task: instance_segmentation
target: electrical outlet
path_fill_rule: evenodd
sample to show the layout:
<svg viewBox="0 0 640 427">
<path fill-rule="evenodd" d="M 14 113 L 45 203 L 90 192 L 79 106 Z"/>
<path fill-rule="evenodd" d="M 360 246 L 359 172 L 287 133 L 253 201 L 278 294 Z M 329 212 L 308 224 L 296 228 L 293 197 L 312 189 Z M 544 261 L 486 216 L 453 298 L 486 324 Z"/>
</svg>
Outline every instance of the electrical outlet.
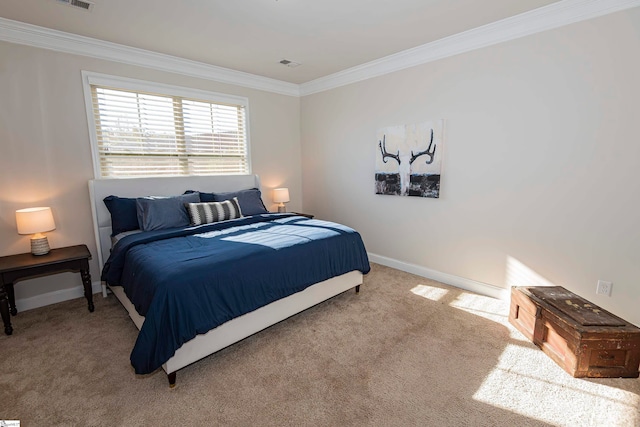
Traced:
<svg viewBox="0 0 640 427">
<path fill-rule="evenodd" d="M 599 279 L 597 283 L 596 294 L 611 296 L 612 287 L 613 283 L 608 281 L 600 280 Z"/>
</svg>

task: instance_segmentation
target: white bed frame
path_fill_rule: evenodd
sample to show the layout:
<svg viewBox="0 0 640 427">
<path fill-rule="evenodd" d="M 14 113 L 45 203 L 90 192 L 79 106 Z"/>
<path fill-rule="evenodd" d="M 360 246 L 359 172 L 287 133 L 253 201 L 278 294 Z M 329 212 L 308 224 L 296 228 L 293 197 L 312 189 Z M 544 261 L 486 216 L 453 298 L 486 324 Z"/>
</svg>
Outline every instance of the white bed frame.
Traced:
<svg viewBox="0 0 640 427">
<path fill-rule="evenodd" d="M 176 371 L 213 353 L 285 319 L 347 290 L 359 286 L 363 280 L 362 272 L 352 271 L 347 273 L 313 285 L 300 292 L 274 302 L 230 321 L 186 343 L 162 366 L 167 374 L 171 388 L 175 385 Z M 104 198 L 110 195 L 125 197 L 138 197 L 151 195 L 169 196 L 182 194 L 186 190 L 209 192 L 224 192 L 252 188 L 260 188 L 260 182 L 257 175 L 229 175 L 227 176 L 114 179 L 90 180 L 89 185 L 93 220 L 100 270 L 108 258 L 111 247 L 111 221 L 110 214 L 103 202 Z M 143 325 L 144 317 L 139 315 L 121 287 L 115 286 L 109 288 L 127 310 L 139 330 Z M 107 297 L 107 287 L 103 281 L 103 296 Z"/>
</svg>

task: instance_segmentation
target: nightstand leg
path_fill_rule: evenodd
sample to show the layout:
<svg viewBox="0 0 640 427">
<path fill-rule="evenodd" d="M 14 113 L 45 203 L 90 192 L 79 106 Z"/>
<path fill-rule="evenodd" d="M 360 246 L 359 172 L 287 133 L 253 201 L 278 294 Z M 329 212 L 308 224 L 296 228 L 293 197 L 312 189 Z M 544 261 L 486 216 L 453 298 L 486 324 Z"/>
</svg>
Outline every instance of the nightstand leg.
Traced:
<svg viewBox="0 0 640 427">
<path fill-rule="evenodd" d="M 12 335 L 13 329 L 11 325 L 10 318 L 9 304 L 6 291 L 4 286 L 0 286 L 0 314 L 2 318 L 4 324 L 5 334 L 8 335 Z"/>
<path fill-rule="evenodd" d="M 94 312 L 94 308 L 92 288 L 91 279 L 89 269 L 81 269 L 81 275 L 84 288 L 84 295 L 88 302 L 88 309 L 90 312 Z"/>
<path fill-rule="evenodd" d="M 8 283 L 6 284 L 5 285 L 5 289 L 7 293 L 8 297 L 9 306 L 10 312 L 13 316 L 17 315 L 17 310 L 15 300 L 15 296 L 13 283 Z"/>
</svg>

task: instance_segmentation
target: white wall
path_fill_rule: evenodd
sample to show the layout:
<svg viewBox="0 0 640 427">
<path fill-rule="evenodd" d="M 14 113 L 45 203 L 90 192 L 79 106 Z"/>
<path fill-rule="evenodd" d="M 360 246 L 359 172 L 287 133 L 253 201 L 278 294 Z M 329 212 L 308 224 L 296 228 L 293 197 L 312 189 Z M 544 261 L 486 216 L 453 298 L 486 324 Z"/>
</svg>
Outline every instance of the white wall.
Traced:
<svg viewBox="0 0 640 427">
<path fill-rule="evenodd" d="M 290 210 L 303 210 L 351 225 L 361 231 L 370 252 L 441 272 L 502 287 L 535 283 L 543 278 L 569 288 L 636 324 L 640 324 L 638 276 L 640 186 L 635 168 L 640 152 L 637 134 L 640 63 L 640 10 L 634 9 L 454 57 L 299 99 L 180 75 L 0 42 L 0 256 L 29 251 L 28 236 L 16 235 L 14 209 L 42 204 L 52 206 L 58 229 L 48 234 L 52 247 L 84 243 L 95 253 L 86 180 L 93 178 L 80 71 L 86 70 L 249 97 L 253 172 L 261 175 L 264 189 L 287 185 L 291 192 Z M 373 183 L 377 128 L 418 122 L 434 118 L 445 118 L 446 143 L 440 200 L 373 195 Z M 80 286 L 79 274 L 65 274 L 24 281 L 15 287 L 18 299 Z M 593 289 L 598 278 L 614 281 L 612 298 L 596 296 Z M 99 277 L 95 256 L 91 268 L 94 281 Z"/>
<path fill-rule="evenodd" d="M 353 226 L 362 233 L 368 251 L 422 267 L 501 287 L 537 284 L 542 279 L 566 287 L 640 326 L 640 225 L 639 133 L 640 103 L 640 12 L 638 8 L 423 65 L 303 98 L 301 105 L 303 172 L 303 192 L 306 211 Z M 416 123 L 436 118 L 445 118 L 445 146 L 440 200 L 374 195 L 374 171 L 377 128 Z M 611 298 L 594 295 L 598 278 L 614 282 Z"/>
<path fill-rule="evenodd" d="M 15 226 L 15 209 L 43 205 L 52 207 L 57 229 L 47 233 L 51 247 L 56 247 L 86 243 L 94 256 L 91 265 L 92 280 L 97 281 L 99 277 L 87 182 L 93 175 L 91 153 L 80 70 L 84 70 L 249 97 L 251 151 L 253 172 L 261 175 L 265 205 L 275 211 L 269 190 L 279 186 L 288 186 L 291 193 L 290 210 L 301 209 L 302 203 L 300 153 L 300 100 L 295 98 L 111 62 L 0 42 L 0 256 L 30 251 L 29 236 L 18 236 Z M 17 299 L 31 298 L 50 292 L 81 286 L 80 274 L 65 273 L 21 282 L 15 286 Z"/>
</svg>

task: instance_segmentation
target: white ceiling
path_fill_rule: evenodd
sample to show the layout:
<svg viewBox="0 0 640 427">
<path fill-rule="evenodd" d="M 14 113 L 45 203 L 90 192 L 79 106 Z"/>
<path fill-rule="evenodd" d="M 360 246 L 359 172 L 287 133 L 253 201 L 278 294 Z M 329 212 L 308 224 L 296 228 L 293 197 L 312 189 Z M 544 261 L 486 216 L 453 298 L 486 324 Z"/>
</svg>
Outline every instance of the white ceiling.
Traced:
<svg viewBox="0 0 640 427">
<path fill-rule="evenodd" d="M 554 3 L 559 0 L 268 0 L 86 0 L 95 4 L 90 12 L 65 5 L 56 0 L 0 0 L 0 17 L 170 55 L 297 84 L 307 82 L 420 45 Z M 303 63 L 299 67 L 291 68 L 278 64 L 284 58 Z"/>
</svg>

